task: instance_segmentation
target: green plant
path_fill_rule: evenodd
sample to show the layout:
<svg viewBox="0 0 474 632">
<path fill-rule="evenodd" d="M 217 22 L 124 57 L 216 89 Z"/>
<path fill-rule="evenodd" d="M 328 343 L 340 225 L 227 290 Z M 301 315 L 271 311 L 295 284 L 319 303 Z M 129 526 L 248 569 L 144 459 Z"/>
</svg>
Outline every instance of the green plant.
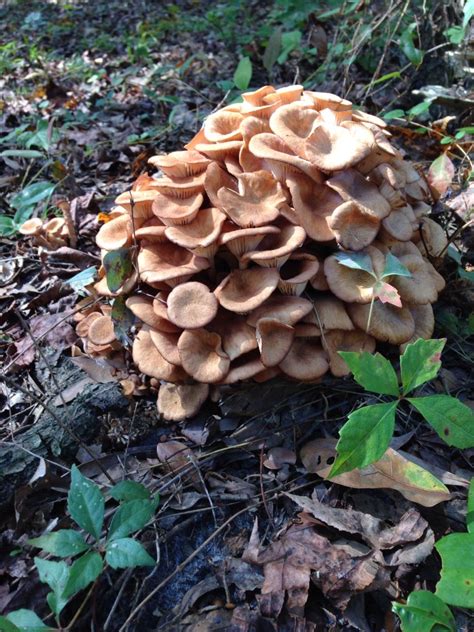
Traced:
<svg viewBox="0 0 474 632">
<path fill-rule="evenodd" d="M 394 602 L 392 606 L 393 611 L 400 617 L 402 632 L 442 632 L 446 629 L 450 632 L 456 632 L 455 620 L 447 604 L 455 606 L 474 609 L 474 480 L 472 478 L 468 495 L 466 523 L 467 527 L 467 533 L 454 533 L 443 537 L 435 545 L 442 560 L 441 577 L 436 586 L 435 594 L 425 590 L 415 591 L 409 595 L 406 604 Z"/>
<path fill-rule="evenodd" d="M 71 473 L 71 483 L 68 495 L 68 513 L 79 529 L 61 529 L 30 540 L 29 544 L 61 560 L 57 561 L 36 557 L 35 563 L 41 581 L 52 588 L 46 599 L 58 626 L 61 631 L 60 615 L 67 603 L 80 592 L 95 582 L 107 566 L 113 569 L 132 568 L 140 566 L 152 566 L 156 563 L 138 540 L 130 536 L 145 527 L 153 517 L 159 498 L 151 496 L 146 487 L 133 481 L 122 481 L 109 490 L 108 495 L 120 504 L 115 508 L 104 534 L 105 498 L 99 487 L 81 474 L 78 468 L 73 466 Z M 33 611 L 22 609 L 0 618 L 0 630 L 7 632 L 14 632 L 52 630 Z M 74 559 L 71 564 L 64 561 Z"/>
<path fill-rule="evenodd" d="M 388 448 L 394 432 L 396 410 L 400 402 L 404 400 L 414 407 L 448 445 L 460 448 L 474 447 L 474 412 L 454 397 L 442 394 L 419 397 L 409 397 L 410 393 L 423 384 L 435 378 L 441 366 L 440 358 L 446 339 L 419 340 L 408 345 L 400 359 L 401 377 L 401 387 L 396 373 L 390 362 L 379 353 L 373 355 L 366 352 L 339 352 L 351 370 L 354 378 L 365 390 L 385 396 L 391 396 L 391 401 L 362 407 L 350 414 L 348 420 L 341 429 L 337 446 L 337 456 L 329 475 L 331 477 L 356 468 L 362 468 L 380 459 Z"/>
</svg>

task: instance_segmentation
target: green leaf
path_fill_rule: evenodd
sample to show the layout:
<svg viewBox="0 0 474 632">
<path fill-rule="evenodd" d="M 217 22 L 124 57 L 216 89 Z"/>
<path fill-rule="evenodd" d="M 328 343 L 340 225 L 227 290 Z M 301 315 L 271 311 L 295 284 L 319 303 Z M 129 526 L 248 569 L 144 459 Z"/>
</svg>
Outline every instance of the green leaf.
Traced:
<svg viewBox="0 0 474 632">
<path fill-rule="evenodd" d="M 103 560 L 99 553 L 95 551 L 91 551 L 75 561 L 70 568 L 69 578 L 64 589 L 64 596 L 69 599 L 95 581 L 103 569 Z"/>
<path fill-rule="evenodd" d="M 51 630 L 38 616 L 34 611 L 26 609 L 20 609 L 9 613 L 6 617 L 6 619 L 13 624 L 22 632 L 47 632 Z M 4 628 L 0 626 L 0 630 L 3 632 Z M 0 625 L 2 622 L 1 617 L 0 619 Z M 4 631 L 8 632 L 8 628 Z"/>
<path fill-rule="evenodd" d="M 68 496 L 68 510 L 72 518 L 79 526 L 98 540 L 100 539 L 104 516 L 105 503 L 101 491 L 97 485 L 83 476 L 77 467 L 74 464 L 71 471 L 71 484 Z"/>
<path fill-rule="evenodd" d="M 37 538 L 30 539 L 28 543 L 47 552 L 59 557 L 68 557 L 77 555 L 83 552 L 89 548 L 81 533 L 74 530 L 64 529 L 41 536 Z"/>
<path fill-rule="evenodd" d="M 463 21 L 462 25 L 465 30 L 468 25 L 468 24 L 474 15 L 474 0 L 466 0 L 463 10 Z"/>
<path fill-rule="evenodd" d="M 425 100 L 409 109 L 408 112 L 409 117 L 412 118 L 420 115 L 426 112 L 430 109 L 432 103 L 432 99 L 425 99 Z"/>
<path fill-rule="evenodd" d="M 416 23 L 411 23 L 402 33 L 399 40 L 399 45 L 403 52 L 409 60 L 413 65 L 418 66 L 422 63 L 424 54 L 423 51 L 417 48 L 414 43 L 414 39 L 416 27 Z"/>
<path fill-rule="evenodd" d="M 237 67 L 234 73 L 233 80 L 236 87 L 240 90 L 246 90 L 250 83 L 252 75 L 252 65 L 251 61 L 249 57 L 241 58 Z"/>
<path fill-rule="evenodd" d="M 340 430 L 340 437 L 336 447 L 338 454 L 329 474 L 329 478 L 357 468 L 362 468 L 380 459 L 386 451 L 393 436 L 395 420 L 395 413 L 398 401 L 388 403 L 378 404 L 363 407 L 350 414 L 348 420 Z"/>
<path fill-rule="evenodd" d="M 282 39 L 282 30 L 281 26 L 274 29 L 270 37 L 263 56 L 263 64 L 266 70 L 270 73 L 279 56 L 281 51 Z"/>
<path fill-rule="evenodd" d="M 467 510 L 466 523 L 468 532 L 469 532 L 474 534 L 474 478 L 472 478 L 470 484 L 468 494 Z"/>
<path fill-rule="evenodd" d="M 371 259 L 369 255 L 362 253 L 358 253 L 354 252 L 352 253 L 340 252 L 333 256 L 335 256 L 339 263 L 344 266 L 353 269 L 362 270 L 370 274 L 375 277 Z"/>
<path fill-rule="evenodd" d="M 383 118 L 386 120 L 390 120 L 400 118 L 404 118 L 406 115 L 405 111 L 401 109 L 397 109 L 389 111 L 383 114 Z"/>
<path fill-rule="evenodd" d="M 97 273 L 97 266 L 92 266 L 83 270 L 69 279 L 64 282 L 69 285 L 77 292 L 84 295 L 84 288 L 94 282 L 95 277 Z"/>
<path fill-rule="evenodd" d="M 26 143 L 27 148 L 34 146 L 39 147 L 45 150 L 48 150 L 51 144 L 57 142 L 59 139 L 59 132 L 53 128 L 53 126 L 50 127 L 50 121 L 46 119 L 38 121 L 36 130 L 30 137 Z"/>
<path fill-rule="evenodd" d="M 131 538 L 122 538 L 111 542 L 107 545 L 105 558 L 107 563 L 114 569 L 141 566 L 154 566 L 156 562 L 146 551 L 142 545 L 137 541 Z"/>
<path fill-rule="evenodd" d="M 387 395 L 392 395 L 398 397 L 399 391 L 397 375 L 390 362 L 379 353 L 373 354 L 366 352 L 348 352 L 340 351 L 339 354 L 349 366 L 354 378 L 365 390 Z"/>
<path fill-rule="evenodd" d="M 19 628 L 7 619 L 6 617 L 0 616 L 0 632 L 22 632 L 20 628 Z"/>
<path fill-rule="evenodd" d="M 467 406 L 463 404 L 457 399 L 448 395 L 435 395 L 426 397 L 412 398 L 406 398 L 433 428 L 437 433 L 448 445 L 463 449 L 474 447 L 474 412 Z"/>
<path fill-rule="evenodd" d="M 0 156 L 5 157 L 33 158 L 39 158 L 45 156 L 42 152 L 35 150 L 29 150 L 13 149 L 11 150 L 5 150 L 0 152 Z"/>
<path fill-rule="evenodd" d="M 113 540 L 122 538 L 143 528 L 151 519 L 155 510 L 155 505 L 149 500 L 139 499 L 125 502 L 119 506 L 112 519 L 109 529 L 108 539 Z"/>
<path fill-rule="evenodd" d="M 150 492 L 145 486 L 137 482 L 128 480 L 124 480 L 116 484 L 109 492 L 111 497 L 118 501 L 146 500 L 150 500 Z"/>
<path fill-rule="evenodd" d="M 47 600 L 50 607 L 54 614 L 58 616 L 68 601 L 63 595 L 65 587 L 69 577 L 69 566 L 63 561 L 58 562 L 46 560 L 42 558 L 35 557 L 34 559 L 38 572 L 40 580 L 51 588 L 53 592 L 47 595 Z"/>
<path fill-rule="evenodd" d="M 389 73 L 385 74 L 377 79 L 372 83 L 372 85 L 376 85 L 395 78 L 401 78 L 401 71 L 394 71 Z M 399 110 L 402 112 L 404 111 Z"/>
<path fill-rule="evenodd" d="M 131 328 L 135 321 L 135 317 L 133 313 L 126 305 L 126 297 L 120 296 L 114 299 L 111 313 L 111 317 L 114 323 L 114 331 L 117 339 L 125 346 L 131 344 L 131 340 L 129 334 Z"/>
<path fill-rule="evenodd" d="M 467 608 L 474 608 L 474 533 L 454 533 L 440 539 L 435 546 L 442 560 L 441 578 L 436 587 L 436 595 L 450 605 Z"/>
<path fill-rule="evenodd" d="M 444 34 L 449 41 L 451 43 L 456 45 L 460 44 L 463 40 L 465 35 L 465 29 L 461 26 L 456 25 L 444 30 Z"/>
<path fill-rule="evenodd" d="M 132 258 L 132 248 L 121 248 L 107 253 L 103 259 L 103 264 L 105 269 L 108 288 L 112 292 L 117 292 L 132 273 L 133 269 Z"/>
<path fill-rule="evenodd" d="M 56 184 L 45 181 L 39 181 L 31 184 L 22 189 L 20 192 L 12 196 L 9 201 L 10 206 L 16 210 L 22 212 L 28 209 L 32 209 L 40 202 L 50 197 L 54 191 Z"/>
<path fill-rule="evenodd" d="M 278 64 L 284 64 L 287 60 L 290 53 L 295 50 L 301 45 L 302 33 L 300 30 L 296 30 L 288 32 L 282 34 L 281 44 L 282 46 L 282 50 L 277 59 Z"/>
<path fill-rule="evenodd" d="M 396 256 L 389 252 L 386 256 L 385 261 L 385 267 L 381 279 L 393 275 L 406 277 L 411 277 L 412 275 L 408 269 L 404 266 Z"/>
<path fill-rule="evenodd" d="M 448 631 L 451 632 L 456 632 L 455 620 L 450 610 L 442 600 L 431 592 L 425 590 L 413 591 L 409 596 L 406 604 L 394 602 L 392 605 L 393 612 L 398 615 L 401 621 L 401 626 L 402 632 L 430 632 L 435 628 L 436 632 Z"/>
<path fill-rule="evenodd" d="M 408 345 L 400 359 L 403 394 L 406 395 L 422 384 L 435 378 L 441 366 L 441 353 L 446 343 L 445 338 L 437 340 L 433 339 L 426 340 L 420 339 Z"/>
<path fill-rule="evenodd" d="M 2 215 L 0 218 L 0 236 L 10 236 L 15 233 L 17 229 L 15 224 L 12 218 L 7 216 Z"/>
</svg>

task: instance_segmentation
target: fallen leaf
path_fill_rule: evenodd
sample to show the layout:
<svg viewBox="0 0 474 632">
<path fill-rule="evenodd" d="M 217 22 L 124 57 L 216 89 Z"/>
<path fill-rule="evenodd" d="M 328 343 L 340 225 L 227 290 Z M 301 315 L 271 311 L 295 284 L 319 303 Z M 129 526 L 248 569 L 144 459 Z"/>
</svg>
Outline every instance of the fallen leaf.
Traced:
<svg viewBox="0 0 474 632">
<path fill-rule="evenodd" d="M 184 473 L 186 468 L 191 462 L 189 457 L 192 456 L 191 450 L 184 444 L 178 441 L 171 440 L 169 441 L 157 444 L 157 456 L 160 462 L 167 465 L 170 471 L 177 473 Z"/>
<path fill-rule="evenodd" d="M 296 464 L 296 455 L 294 451 L 287 448 L 279 447 L 274 447 L 269 450 L 267 458 L 264 460 L 263 465 L 267 468 L 273 470 L 277 470 L 281 468 L 286 464 Z"/>
<path fill-rule="evenodd" d="M 444 153 L 434 160 L 430 166 L 428 171 L 427 178 L 429 184 L 435 198 L 438 199 L 446 192 L 453 180 L 455 173 L 455 167 L 451 160 L 446 153 Z"/>
<path fill-rule="evenodd" d="M 353 488 L 364 489 L 373 489 L 384 488 L 393 489 L 401 493 L 407 499 L 427 507 L 431 507 L 441 502 L 448 501 L 452 497 L 445 485 L 425 469 L 405 458 L 392 448 L 388 449 L 381 459 L 362 469 L 354 470 L 332 477 L 331 482 Z M 335 439 L 318 439 L 308 443 L 301 449 L 300 456 L 302 461 L 308 472 L 316 473 L 323 478 L 327 478 L 336 455 L 335 447 L 337 442 Z"/>
</svg>

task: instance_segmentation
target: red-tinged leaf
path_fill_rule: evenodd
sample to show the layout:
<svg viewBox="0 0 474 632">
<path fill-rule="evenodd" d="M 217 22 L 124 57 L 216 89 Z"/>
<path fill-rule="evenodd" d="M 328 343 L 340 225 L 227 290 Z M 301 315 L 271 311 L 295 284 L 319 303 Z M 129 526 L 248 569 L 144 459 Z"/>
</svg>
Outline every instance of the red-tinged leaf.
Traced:
<svg viewBox="0 0 474 632">
<path fill-rule="evenodd" d="M 376 297 L 383 303 L 389 303 L 397 307 L 402 307 L 401 299 L 397 289 L 393 286 L 387 283 L 379 282 L 375 288 Z"/>
<path fill-rule="evenodd" d="M 442 154 L 432 163 L 428 171 L 427 178 L 430 186 L 435 197 L 440 198 L 445 193 L 452 182 L 455 174 L 455 168 L 451 160 L 447 154 Z"/>
</svg>

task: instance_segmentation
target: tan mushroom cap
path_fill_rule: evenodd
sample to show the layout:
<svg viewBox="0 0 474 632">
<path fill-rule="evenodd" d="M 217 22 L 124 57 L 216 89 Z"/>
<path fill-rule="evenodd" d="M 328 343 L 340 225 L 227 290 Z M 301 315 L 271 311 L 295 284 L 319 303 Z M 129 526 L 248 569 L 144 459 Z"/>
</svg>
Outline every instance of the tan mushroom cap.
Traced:
<svg viewBox="0 0 474 632">
<path fill-rule="evenodd" d="M 317 296 L 312 299 L 314 308 L 304 319 L 304 322 L 316 325 L 326 331 L 335 329 L 343 331 L 350 331 L 355 329 L 355 328 L 347 312 L 345 304 L 335 296 L 329 295 Z"/>
<path fill-rule="evenodd" d="M 184 329 L 195 329 L 202 328 L 213 320 L 217 313 L 218 307 L 218 302 L 215 295 L 211 292 L 207 286 L 198 282 L 188 282 L 179 285 L 174 288 L 169 295 L 167 301 L 168 308 L 167 309 L 169 320 L 176 325 Z"/>
<path fill-rule="evenodd" d="M 420 257 L 415 255 L 401 255 L 398 260 L 411 272 L 411 277 L 394 276 L 387 279 L 387 282 L 396 287 L 401 297 L 402 303 L 421 304 L 432 303 L 436 301 L 438 296 L 435 284 L 428 268 L 431 264 Z"/>
<path fill-rule="evenodd" d="M 201 209 L 193 221 L 184 225 L 167 227 L 165 231 L 166 237 L 172 242 L 178 245 L 191 250 L 200 249 L 204 249 L 217 241 L 226 217 L 219 209 L 211 207 L 206 209 Z M 205 256 L 204 251 L 195 253 Z"/>
<path fill-rule="evenodd" d="M 429 217 L 423 217 L 421 221 L 421 237 L 417 244 L 420 251 L 423 255 L 436 258 L 446 253 L 448 242 L 448 240 L 444 230 L 439 224 Z"/>
<path fill-rule="evenodd" d="M 318 110 L 329 109 L 336 111 L 352 111 L 352 103 L 349 101 L 337 95 L 331 93 L 311 91 L 304 91 L 303 95 L 309 97 L 313 102 L 315 106 Z"/>
<path fill-rule="evenodd" d="M 378 117 L 368 113 L 361 110 L 354 110 L 352 113 L 352 120 L 363 123 L 370 123 L 379 127 L 383 129 L 387 127 L 387 123 L 382 119 Z"/>
<path fill-rule="evenodd" d="M 60 217 L 54 217 L 43 224 L 43 230 L 47 233 L 52 236 L 62 236 L 63 234 L 67 234 L 67 230 L 64 218 Z"/>
<path fill-rule="evenodd" d="M 89 328 L 93 322 L 97 319 L 101 317 L 101 312 L 91 312 L 81 320 L 76 327 L 76 331 L 77 335 L 81 338 L 86 338 L 88 334 Z"/>
<path fill-rule="evenodd" d="M 417 223 L 416 217 L 411 206 L 408 205 L 397 209 L 393 209 L 387 217 L 382 220 L 383 229 L 392 237 L 401 241 L 408 241 L 412 238 L 414 229 Z"/>
<path fill-rule="evenodd" d="M 306 322 L 298 322 L 294 327 L 295 337 L 310 338 L 321 338 L 321 330 L 317 325 Z"/>
<path fill-rule="evenodd" d="M 234 256 L 239 259 L 244 253 L 255 250 L 264 237 L 269 234 L 276 234 L 280 232 L 279 228 L 275 226 L 263 226 L 252 228 L 236 229 L 235 225 L 229 223 L 229 231 L 224 225 L 224 230 L 221 234 L 218 241 L 219 245 L 225 245 Z"/>
<path fill-rule="evenodd" d="M 363 212 L 355 202 L 349 201 L 338 206 L 328 219 L 328 225 L 333 232 L 339 244 L 345 249 L 353 251 L 358 251 L 364 249 L 372 243 L 377 235 L 380 227 L 380 220 L 376 217 Z"/>
<path fill-rule="evenodd" d="M 204 129 L 202 127 L 188 143 L 184 145 L 184 149 L 190 151 L 194 150 L 197 145 L 201 143 L 205 143 L 208 141 L 207 140 L 204 133 Z"/>
<path fill-rule="evenodd" d="M 135 237 L 138 241 L 143 240 L 160 243 L 166 241 L 166 237 L 165 232 L 166 227 L 160 219 L 154 216 L 153 218 L 143 223 L 141 227 L 135 230 Z"/>
<path fill-rule="evenodd" d="M 244 141 L 244 145 L 248 145 L 249 142 L 252 137 L 258 134 L 271 132 L 270 126 L 268 120 L 250 116 L 245 117 L 240 126 L 240 130 Z"/>
<path fill-rule="evenodd" d="M 259 106 L 265 103 L 264 99 L 267 95 L 276 93 L 275 87 L 269 85 L 265 85 L 253 91 L 246 92 L 241 94 L 243 102 L 255 106 Z"/>
<path fill-rule="evenodd" d="M 192 221 L 196 216 L 203 202 L 203 195 L 200 193 L 184 198 L 179 198 L 173 197 L 163 194 L 157 194 L 152 205 L 152 211 L 165 225 L 177 225 L 186 224 Z"/>
<path fill-rule="evenodd" d="M 293 325 L 310 313 L 313 308 L 312 302 L 307 299 L 301 297 L 293 296 L 273 295 L 260 306 L 251 313 L 247 319 L 249 325 L 256 327 L 259 320 L 263 318 L 274 318 L 285 324 Z"/>
<path fill-rule="evenodd" d="M 231 361 L 242 355 L 250 352 L 257 348 L 257 341 L 255 335 L 255 331 L 251 326 L 247 324 L 245 317 L 234 314 L 230 312 L 223 312 L 218 314 L 217 318 L 211 323 L 210 328 L 221 336 L 223 348 L 225 352 L 229 357 Z"/>
<path fill-rule="evenodd" d="M 194 274 L 208 268 L 209 264 L 208 260 L 202 257 L 196 256 L 191 252 L 173 244 L 164 243 L 162 244 L 150 244 L 144 242 L 139 252 L 137 259 L 138 268 L 141 279 L 146 282 L 159 282 L 163 281 L 170 282 L 178 278 Z"/>
<path fill-rule="evenodd" d="M 280 278 L 278 288 L 283 294 L 287 294 L 299 296 L 303 293 L 309 280 L 314 277 L 317 273 L 320 265 L 317 257 L 308 253 L 294 253 L 279 270 Z"/>
<path fill-rule="evenodd" d="M 152 165 L 158 168 L 168 177 L 185 178 L 201 173 L 206 169 L 210 161 L 204 156 L 196 151 L 191 150 L 187 151 L 176 151 L 164 155 L 154 156 L 147 161 Z"/>
<path fill-rule="evenodd" d="M 328 364 L 326 355 L 319 341 L 306 338 L 295 338 L 289 352 L 279 366 L 286 375 L 297 380 L 304 382 L 316 380 L 324 375 L 328 369 Z"/>
<path fill-rule="evenodd" d="M 153 343 L 159 352 L 166 361 L 176 366 L 182 366 L 182 364 L 177 345 L 180 333 L 172 333 L 150 329 L 149 332 Z"/>
<path fill-rule="evenodd" d="M 265 367 L 260 358 L 251 353 L 245 356 L 241 356 L 233 362 L 227 376 L 222 380 L 221 384 L 232 384 L 240 381 L 247 380 L 262 372 L 265 368 Z"/>
<path fill-rule="evenodd" d="M 96 242 L 99 248 L 106 250 L 115 250 L 130 245 L 132 241 L 132 222 L 129 215 L 121 215 L 102 225 L 96 236 Z"/>
<path fill-rule="evenodd" d="M 365 331 L 357 330 L 348 332 L 341 330 L 335 329 L 328 332 L 324 337 L 323 344 L 329 359 L 329 367 L 332 374 L 336 377 L 342 377 L 350 374 L 350 370 L 347 364 L 338 352 L 343 351 L 365 352 L 372 353 L 375 351 L 376 345 L 375 339 L 364 332 Z"/>
<path fill-rule="evenodd" d="M 126 191 L 119 195 L 115 200 L 115 204 L 116 204 L 122 207 L 131 215 L 133 210 L 133 218 L 143 218 L 148 219 L 153 217 L 152 208 L 152 204 L 157 194 L 157 191 L 149 189 L 144 190 L 138 190 Z"/>
<path fill-rule="evenodd" d="M 258 383 L 262 383 L 270 380 L 282 374 L 281 369 L 277 366 L 278 367 L 267 368 L 252 376 L 254 381 Z"/>
<path fill-rule="evenodd" d="M 320 264 L 318 272 L 310 279 L 310 285 L 316 290 L 321 291 L 325 291 L 329 290 L 329 285 L 328 285 L 324 270 L 324 259 L 322 262 L 320 258 Z"/>
<path fill-rule="evenodd" d="M 237 140 L 242 140 L 242 135 L 239 128 L 244 117 L 238 112 L 220 110 L 208 116 L 204 123 L 204 132 L 207 140 L 213 143 L 219 143 Z"/>
<path fill-rule="evenodd" d="M 435 320 L 432 304 L 424 304 L 422 305 L 412 305 L 408 306 L 415 323 L 415 330 L 413 336 L 406 342 L 400 346 L 400 351 L 402 354 L 408 344 L 414 342 L 419 338 L 426 339 L 430 339 L 433 334 L 435 326 Z"/>
<path fill-rule="evenodd" d="M 178 332 L 180 330 L 169 321 L 167 315 L 166 304 L 160 302 L 143 295 L 132 295 L 126 299 L 126 305 L 132 312 L 135 316 L 152 329 L 170 333 Z"/>
<path fill-rule="evenodd" d="M 285 358 L 289 351 L 294 338 L 294 328 L 274 318 L 263 318 L 258 321 L 256 329 L 256 337 L 261 358 L 262 363 L 267 367 L 273 367 L 279 365 L 281 361 Z"/>
<path fill-rule="evenodd" d="M 334 211 L 343 201 L 339 194 L 334 191 L 324 184 L 318 184 L 302 174 L 295 173 L 288 176 L 287 183 L 292 196 L 295 212 L 299 222 L 309 237 L 317 242 L 334 240 L 334 234 L 329 226 L 328 221 L 330 216 Z"/>
<path fill-rule="evenodd" d="M 262 133 L 252 137 L 249 142 L 249 150 L 253 155 L 266 161 L 270 169 L 278 179 L 285 179 L 291 173 L 301 171 L 317 182 L 322 182 L 321 173 L 315 166 L 308 161 L 296 155 L 284 141 L 276 135 L 268 133 Z"/>
<path fill-rule="evenodd" d="M 22 235 L 29 236 L 34 236 L 38 235 L 41 231 L 43 226 L 43 221 L 39 218 L 32 218 L 27 220 L 20 226 L 19 231 Z"/>
<path fill-rule="evenodd" d="M 335 296 L 348 303 L 369 303 L 373 296 L 373 290 L 376 280 L 371 274 L 362 270 L 350 268 L 340 263 L 334 254 L 325 259 L 324 266 L 325 275 L 330 289 Z M 385 266 L 385 256 L 376 248 L 369 246 L 363 253 L 370 258 L 375 274 L 380 278 Z"/>
<path fill-rule="evenodd" d="M 277 102 L 281 103 L 281 106 L 291 103 L 300 99 L 302 95 L 303 89 L 303 85 L 293 84 L 295 85 L 285 86 L 277 89 L 276 92 L 266 95 L 263 99 L 264 102 L 273 103 Z"/>
<path fill-rule="evenodd" d="M 368 329 L 367 328 L 370 311 L 370 304 L 352 304 L 348 305 L 348 309 L 351 319 L 357 327 L 375 338 L 375 339 L 393 344 L 402 344 L 408 340 L 413 336 L 415 329 L 415 324 L 414 319 L 408 307 L 403 307 L 399 308 L 387 303 L 383 304 L 378 300 L 374 302 L 371 317 L 370 325 Z"/>
<path fill-rule="evenodd" d="M 298 249 L 304 242 L 306 238 L 305 230 L 300 226 L 296 226 L 288 223 L 282 225 L 280 233 L 266 236 L 260 244 L 260 250 L 252 251 L 246 253 L 241 257 L 242 262 L 253 261 L 264 267 L 281 267 L 289 258 L 292 252 Z"/>
<path fill-rule="evenodd" d="M 238 192 L 227 188 L 221 188 L 217 194 L 219 205 L 236 224 L 244 228 L 264 225 L 276 219 L 279 214 L 279 207 L 287 201 L 280 183 L 267 171 L 256 171 L 251 173 L 244 173 L 237 177 L 238 183 Z"/>
<path fill-rule="evenodd" d="M 146 324 L 136 336 L 133 343 L 132 352 L 133 360 L 137 367 L 144 374 L 157 379 L 172 382 L 179 382 L 186 379 L 186 375 L 182 369 L 166 361 L 153 343 L 148 326 Z"/>
<path fill-rule="evenodd" d="M 182 421 L 197 414 L 209 395 L 209 385 L 200 383 L 179 385 L 169 383 L 165 383 L 160 386 L 157 402 L 157 408 L 159 413 L 168 421 Z"/>
<path fill-rule="evenodd" d="M 196 329 L 188 331 L 184 331 L 181 335 L 178 341 L 178 348 L 183 366 L 187 373 L 199 382 L 208 383 L 215 383 L 223 380 L 229 371 L 230 364 L 230 360 L 226 353 L 222 349 L 221 339 L 218 334 L 209 332 L 204 329 Z"/>
<path fill-rule="evenodd" d="M 92 321 L 88 329 L 87 336 L 92 343 L 96 345 L 107 345 L 112 343 L 116 338 L 114 328 L 114 323 L 110 317 L 105 315 L 93 320 Z"/>
<path fill-rule="evenodd" d="M 205 187 L 205 191 L 213 207 L 220 207 L 220 201 L 218 197 L 218 193 L 221 188 L 225 187 L 233 190 L 237 190 L 237 181 L 232 177 L 216 162 L 212 162 L 207 169 L 204 187 Z"/>
<path fill-rule="evenodd" d="M 304 148 L 306 139 L 311 133 L 313 126 L 319 115 L 317 111 L 308 107 L 303 106 L 298 102 L 279 107 L 272 115 L 269 122 L 271 130 L 287 144 L 295 154 L 305 158 Z"/>
<path fill-rule="evenodd" d="M 381 194 L 376 186 L 367 180 L 359 173 L 353 169 L 348 169 L 332 177 L 327 181 L 327 185 L 336 191 L 341 196 L 344 201 L 351 201 L 357 204 L 362 211 L 375 217 L 381 219 L 388 216 L 391 209 L 390 205 L 387 201 Z"/>
<path fill-rule="evenodd" d="M 350 121 L 345 121 L 338 125 L 330 125 L 323 122 L 315 128 L 305 142 L 305 154 L 308 160 L 323 172 L 330 172 L 346 169 L 356 164 L 368 156 L 374 148 L 375 140 L 373 133 L 363 125 Z"/>
<path fill-rule="evenodd" d="M 277 270 L 272 268 L 263 268 L 260 267 L 246 270 L 234 270 L 223 280 L 215 290 L 215 294 L 220 304 L 227 310 L 240 314 L 245 314 L 255 309 L 265 301 L 271 295 L 278 285 L 279 275 Z"/>
<path fill-rule="evenodd" d="M 154 179 L 151 185 L 154 190 L 167 196 L 181 199 L 195 196 L 199 193 L 202 193 L 204 189 L 205 171 L 204 172 L 184 178 L 163 177 Z"/>
<path fill-rule="evenodd" d="M 202 143 L 197 145 L 196 148 L 199 152 L 207 156 L 211 161 L 223 161 L 230 155 L 238 155 L 240 150 L 243 145 L 243 141 L 239 140 L 233 140 L 229 141 L 214 144 Z"/>
</svg>

